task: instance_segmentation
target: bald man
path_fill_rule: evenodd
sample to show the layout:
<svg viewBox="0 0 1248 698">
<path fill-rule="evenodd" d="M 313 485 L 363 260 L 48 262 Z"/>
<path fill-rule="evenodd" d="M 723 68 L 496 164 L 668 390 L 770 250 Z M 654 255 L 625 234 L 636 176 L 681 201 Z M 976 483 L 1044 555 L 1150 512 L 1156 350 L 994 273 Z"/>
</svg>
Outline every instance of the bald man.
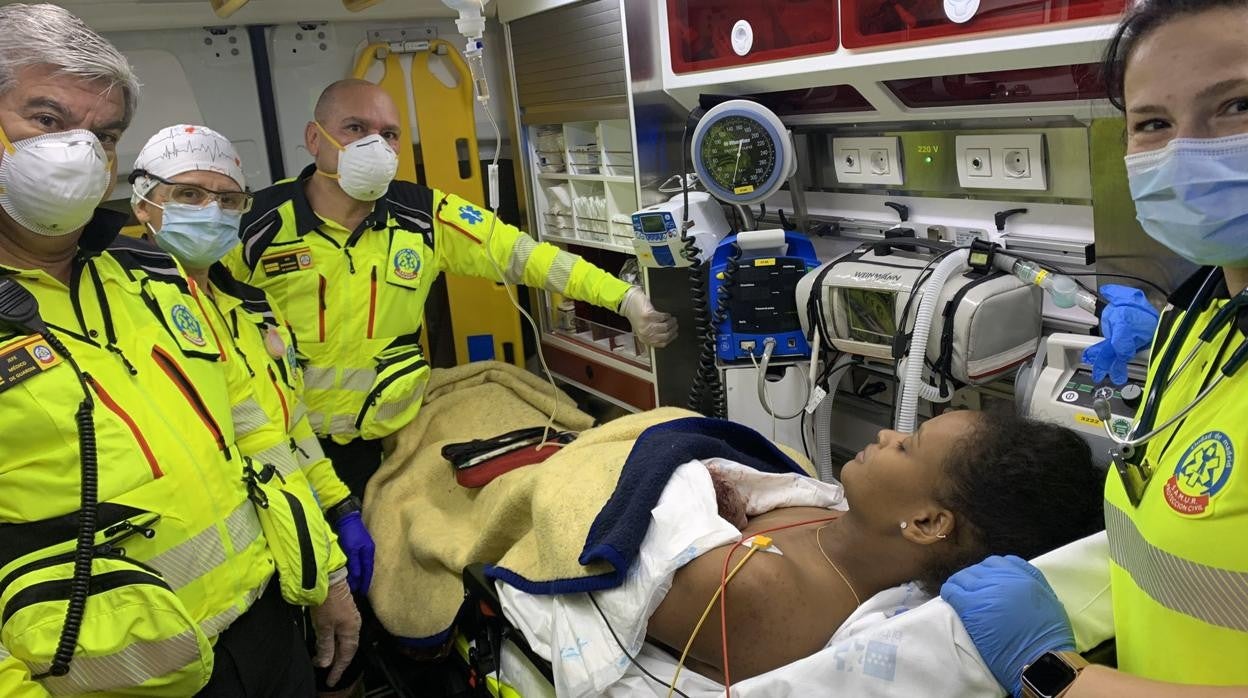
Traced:
<svg viewBox="0 0 1248 698">
<path fill-rule="evenodd" d="M 270 293 L 294 326 L 300 356 L 304 360 L 309 417 L 337 471 L 357 499 L 345 506 L 356 506 L 381 459 L 381 439 L 409 423 L 419 410 L 429 369 L 418 339 L 429 289 L 441 271 L 534 286 L 619 312 L 629 318 L 641 340 L 662 347 L 675 335 L 674 319 L 655 310 L 643 292 L 574 255 L 535 240 L 473 202 L 410 182 L 395 181 L 400 143 L 400 115 L 388 93 L 362 79 L 331 83 L 321 95 L 305 131 L 305 145 L 316 161 L 297 176 L 260 192 L 241 229 L 242 244 L 226 261 L 235 276 Z"/>
<path fill-rule="evenodd" d="M 259 192 L 241 227 L 242 244 L 224 260 L 235 278 L 266 290 L 294 328 L 298 356 L 305 367 L 305 400 L 311 425 L 352 496 L 325 512 L 331 523 L 359 510 L 367 483 L 382 461 L 381 439 L 409 423 L 418 412 L 430 370 L 419 342 L 426 297 L 441 270 L 541 288 L 625 314 L 642 342 L 663 347 L 675 336 L 675 320 L 655 309 L 642 290 L 617 279 L 579 257 L 533 239 L 473 202 L 410 182 L 394 180 L 401 144 L 399 112 L 387 92 L 364 80 L 342 80 L 325 88 L 305 129 L 305 144 L 315 161 L 297 176 Z M 352 680 L 359 661 L 344 676 L 344 684 Z"/>
</svg>

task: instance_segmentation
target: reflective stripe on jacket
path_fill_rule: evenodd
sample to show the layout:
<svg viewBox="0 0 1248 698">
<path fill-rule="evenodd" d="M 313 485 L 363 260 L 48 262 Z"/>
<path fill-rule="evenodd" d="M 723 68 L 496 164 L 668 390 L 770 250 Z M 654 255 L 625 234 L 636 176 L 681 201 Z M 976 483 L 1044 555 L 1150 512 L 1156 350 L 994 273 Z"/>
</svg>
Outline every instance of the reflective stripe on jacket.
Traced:
<svg viewBox="0 0 1248 698">
<path fill-rule="evenodd" d="M 138 695 L 184 695 L 206 682 L 213 662 L 209 643 L 257 600 L 273 576 L 273 557 L 242 477 L 245 455 L 257 456 L 288 440 L 284 430 L 269 422 L 256 398 L 244 363 L 235 352 L 205 293 L 184 277 L 173 259 L 143 242 L 115 237 L 122 221 L 102 211 L 83 233 L 69 286 L 41 271 L 6 270 L 37 298 L 41 316 L 84 372 L 91 392 L 99 477 L 100 525 L 96 541 L 123 541 L 96 552 L 95 577 L 110 571 L 128 586 L 93 583 L 79 645 L 107 650 L 76 653 L 67 676 L 30 680 L 48 666 L 22 657 L 51 655 L 62 619 L 40 621 L 40 604 L 49 601 L 47 593 L 16 602 L 14 593 L 54 572 L 57 553 L 73 550 L 81 481 L 76 413 L 84 393 L 67 358 L 40 338 L 6 326 L 0 330 L 0 409 L 6 417 L 6 437 L 0 444 L 0 567 L 8 585 L 5 623 L 0 628 L 0 693 L 14 696 L 124 691 Z M 133 605 L 145 598 L 143 589 L 153 589 L 161 606 Z"/>
</svg>

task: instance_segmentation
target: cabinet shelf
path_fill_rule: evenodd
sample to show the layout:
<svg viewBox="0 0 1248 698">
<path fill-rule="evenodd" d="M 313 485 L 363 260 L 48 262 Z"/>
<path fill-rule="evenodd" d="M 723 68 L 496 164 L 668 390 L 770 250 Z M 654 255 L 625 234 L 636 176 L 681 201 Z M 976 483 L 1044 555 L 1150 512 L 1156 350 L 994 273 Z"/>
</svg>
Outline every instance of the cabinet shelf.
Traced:
<svg viewBox="0 0 1248 698">
<path fill-rule="evenodd" d="M 631 127 L 626 119 L 598 121 L 579 121 L 530 126 L 530 150 L 534 195 L 540 239 L 558 244 L 572 244 L 629 255 L 634 255 L 631 215 L 638 207 Z"/>
<path fill-rule="evenodd" d="M 559 181 L 571 181 L 604 182 L 632 184 L 635 178 L 625 175 L 605 175 L 554 173 L 540 172 L 537 176 L 540 180 Z"/>
<path fill-rule="evenodd" d="M 558 235 L 547 233 L 542 236 L 543 240 L 549 242 L 582 246 L 631 255 L 636 253 L 630 242 L 629 244 L 601 242 L 593 239 L 580 239 L 564 235 Z"/>
</svg>

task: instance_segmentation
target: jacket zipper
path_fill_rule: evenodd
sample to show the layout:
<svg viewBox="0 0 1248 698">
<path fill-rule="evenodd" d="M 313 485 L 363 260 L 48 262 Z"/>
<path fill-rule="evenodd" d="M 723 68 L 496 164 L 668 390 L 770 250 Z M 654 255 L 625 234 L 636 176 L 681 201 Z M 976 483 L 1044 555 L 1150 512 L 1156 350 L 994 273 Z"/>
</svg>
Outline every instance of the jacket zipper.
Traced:
<svg viewBox="0 0 1248 698">
<path fill-rule="evenodd" d="M 373 338 L 374 334 L 374 329 L 377 294 L 377 270 L 374 266 L 371 271 L 370 288 L 369 309 L 367 331 L 367 338 Z"/>
<path fill-rule="evenodd" d="M 192 297 L 195 301 L 205 322 L 208 326 L 218 349 L 218 353 L 221 361 L 227 361 L 227 356 L 224 345 L 221 342 L 217 333 L 215 326 L 211 321 L 200 298 L 197 288 L 193 280 L 191 280 L 190 287 Z"/>
<path fill-rule="evenodd" d="M 319 276 L 318 296 L 319 314 L 319 341 L 323 343 L 325 341 L 326 329 L 325 325 L 326 305 L 326 289 L 327 281 L 324 276 Z"/>
<path fill-rule="evenodd" d="M 290 414 L 285 395 L 281 388 L 271 364 L 267 368 L 269 378 L 274 389 L 279 399 L 284 419 L 283 424 L 286 430 L 289 430 L 293 425 L 290 424 Z"/>
<path fill-rule="evenodd" d="M 148 463 L 154 479 L 158 479 L 164 475 L 150 447 L 143 434 L 131 417 L 115 402 L 111 396 L 95 378 L 86 373 L 85 378 L 105 406 L 119 418 L 128 428 Z"/>
<path fill-rule="evenodd" d="M 158 346 L 153 348 L 152 354 L 153 358 L 180 390 L 214 438 L 219 449 L 224 452 L 227 448 L 222 431 L 210 414 L 206 405 L 187 377 L 181 371 L 172 358 Z"/>
<path fill-rule="evenodd" d="M 357 417 L 355 427 L 357 431 L 361 428 L 367 414 L 384 390 L 396 380 L 417 370 L 427 365 L 426 361 L 422 359 L 411 364 L 393 373 L 382 380 L 369 392 Z"/>
</svg>

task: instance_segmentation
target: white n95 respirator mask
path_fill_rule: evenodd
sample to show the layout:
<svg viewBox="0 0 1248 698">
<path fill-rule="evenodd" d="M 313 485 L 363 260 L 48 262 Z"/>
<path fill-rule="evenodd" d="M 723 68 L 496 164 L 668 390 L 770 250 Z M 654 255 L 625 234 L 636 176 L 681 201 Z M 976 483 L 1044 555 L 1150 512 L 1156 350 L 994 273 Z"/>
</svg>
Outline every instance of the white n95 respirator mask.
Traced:
<svg viewBox="0 0 1248 698">
<path fill-rule="evenodd" d="M 110 184 L 111 165 L 100 142 L 93 133 L 82 129 L 42 135 L 10 143 L 6 135 L 0 129 L 0 144 L 4 149 L 0 165 L 0 207 L 21 226 L 37 234 L 51 237 L 65 235 L 82 228 L 92 217 Z"/>
<path fill-rule="evenodd" d="M 359 201 L 375 201 L 384 195 L 397 172 L 398 156 L 381 135 L 374 134 L 342 146 L 317 122 L 317 127 L 330 143 L 339 150 L 337 173 L 333 174 L 317 171 L 322 175 L 335 179 L 346 194 Z"/>
</svg>

